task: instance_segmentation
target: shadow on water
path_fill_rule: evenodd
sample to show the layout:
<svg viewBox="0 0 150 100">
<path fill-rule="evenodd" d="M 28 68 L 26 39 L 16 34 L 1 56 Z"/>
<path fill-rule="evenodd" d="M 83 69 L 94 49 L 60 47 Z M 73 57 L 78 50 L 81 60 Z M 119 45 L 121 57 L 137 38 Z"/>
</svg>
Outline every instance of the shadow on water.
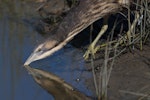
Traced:
<svg viewBox="0 0 150 100">
<path fill-rule="evenodd" d="M 8 0 L 7 0 L 0 1 L 0 56 L 0 74 L 1 72 L 0 79 L 1 81 L 0 86 L 1 90 L 0 92 L 0 96 L 2 100 L 52 100 L 53 97 L 51 96 L 34 82 L 32 78 L 23 67 L 23 64 L 34 48 L 37 43 L 37 41 L 41 41 L 42 37 L 35 32 L 32 27 L 27 24 L 26 24 L 24 20 L 31 20 L 38 17 L 34 10 L 38 4 L 35 3 L 28 0 L 29 1 L 21 1 L 17 0 L 13 1 Z M 73 47 L 69 47 L 61 50 L 52 56 L 46 59 L 39 61 L 35 62 L 32 67 L 37 67 L 51 72 L 66 80 L 69 83 L 80 91 L 86 94 L 87 95 L 92 95 L 91 91 L 85 86 L 85 82 L 90 76 L 91 78 L 91 74 L 84 70 L 84 62 L 82 58 L 83 53 L 79 50 L 73 48 Z"/>
</svg>

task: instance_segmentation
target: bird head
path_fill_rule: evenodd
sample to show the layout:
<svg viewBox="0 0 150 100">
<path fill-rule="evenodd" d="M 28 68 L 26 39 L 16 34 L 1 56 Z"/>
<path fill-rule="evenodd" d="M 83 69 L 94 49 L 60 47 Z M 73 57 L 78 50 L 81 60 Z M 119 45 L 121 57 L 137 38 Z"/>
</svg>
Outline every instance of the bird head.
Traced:
<svg viewBox="0 0 150 100">
<path fill-rule="evenodd" d="M 33 62 L 38 60 L 43 59 L 51 55 L 56 51 L 55 48 L 55 46 L 57 50 L 57 47 L 58 41 L 54 40 L 47 40 L 49 41 L 44 41 L 46 42 L 42 43 L 38 46 L 37 46 L 33 52 L 32 54 L 31 52 L 31 54 L 24 64 L 24 65 L 28 65 Z"/>
</svg>

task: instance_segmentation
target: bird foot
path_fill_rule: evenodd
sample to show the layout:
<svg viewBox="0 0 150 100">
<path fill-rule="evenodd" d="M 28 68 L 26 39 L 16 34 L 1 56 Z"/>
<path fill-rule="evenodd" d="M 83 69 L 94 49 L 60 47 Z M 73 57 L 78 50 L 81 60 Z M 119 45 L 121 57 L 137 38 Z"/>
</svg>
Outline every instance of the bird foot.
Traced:
<svg viewBox="0 0 150 100">
<path fill-rule="evenodd" d="M 98 41 L 101 37 L 106 31 L 108 27 L 108 25 L 106 24 L 104 25 L 103 25 L 101 30 L 95 39 L 90 45 L 88 48 L 88 49 L 85 53 L 83 57 L 85 58 L 83 59 L 87 60 L 91 54 L 92 58 L 96 59 L 95 58 L 95 54 L 98 50 L 99 47 L 95 46 L 96 45 Z"/>
<path fill-rule="evenodd" d="M 92 58 L 94 58 L 95 60 L 95 55 L 97 51 L 97 49 L 96 49 L 94 44 L 90 44 L 90 45 L 87 50 L 83 56 L 86 61 L 89 57 L 91 54 Z"/>
</svg>

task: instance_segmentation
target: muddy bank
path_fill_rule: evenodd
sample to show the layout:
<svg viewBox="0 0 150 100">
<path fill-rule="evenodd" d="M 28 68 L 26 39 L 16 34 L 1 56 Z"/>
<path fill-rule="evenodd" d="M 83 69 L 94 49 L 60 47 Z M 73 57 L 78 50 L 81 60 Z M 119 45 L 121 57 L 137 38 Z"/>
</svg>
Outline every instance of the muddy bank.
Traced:
<svg viewBox="0 0 150 100">
<path fill-rule="evenodd" d="M 144 46 L 142 51 L 138 49 L 135 49 L 133 53 L 129 52 L 124 53 L 126 54 L 121 54 L 120 56 L 116 58 L 113 69 L 111 74 L 110 79 L 108 86 L 108 100 L 146 100 L 149 98 L 150 84 L 150 52 L 149 54 L 150 48 L 150 44 L 148 41 L 148 44 Z M 88 79 L 86 82 L 87 86 L 92 90 L 94 91 L 95 89 L 93 85 L 94 84 L 90 82 L 94 80 L 92 79 Z M 101 60 L 98 60 L 95 64 L 99 65 L 99 61 L 102 62 Z M 97 74 L 97 77 L 99 77 L 99 74 Z M 102 66 L 101 64 L 99 67 Z M 142 98 L 144 99 L 139 99 Z"/>
</svg>

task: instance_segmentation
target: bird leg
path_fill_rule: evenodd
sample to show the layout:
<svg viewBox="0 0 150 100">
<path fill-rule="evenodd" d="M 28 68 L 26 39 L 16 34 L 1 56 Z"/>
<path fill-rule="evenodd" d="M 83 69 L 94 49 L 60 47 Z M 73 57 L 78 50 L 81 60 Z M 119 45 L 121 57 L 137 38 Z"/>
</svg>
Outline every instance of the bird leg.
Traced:
<svg viewBox="0 0 150 100">
<path fill-rule="evenodd" d="M 109 19 L 107 18 L 104 19 L 104 24 L 101 29 L 99 33 L 95 39 L 90 45 L 88 48 L 88 49 L 83 56 L 86 61 L 89 57 L 90 54 L 91 56 L 92 54 L 93 58 L 95 58 L 95 54 L 97 51 L 97 49 L 96 44 L 101 37 L 106 31 L 108 28 L 108 24 L 105 22 Z"/>
</svg>

